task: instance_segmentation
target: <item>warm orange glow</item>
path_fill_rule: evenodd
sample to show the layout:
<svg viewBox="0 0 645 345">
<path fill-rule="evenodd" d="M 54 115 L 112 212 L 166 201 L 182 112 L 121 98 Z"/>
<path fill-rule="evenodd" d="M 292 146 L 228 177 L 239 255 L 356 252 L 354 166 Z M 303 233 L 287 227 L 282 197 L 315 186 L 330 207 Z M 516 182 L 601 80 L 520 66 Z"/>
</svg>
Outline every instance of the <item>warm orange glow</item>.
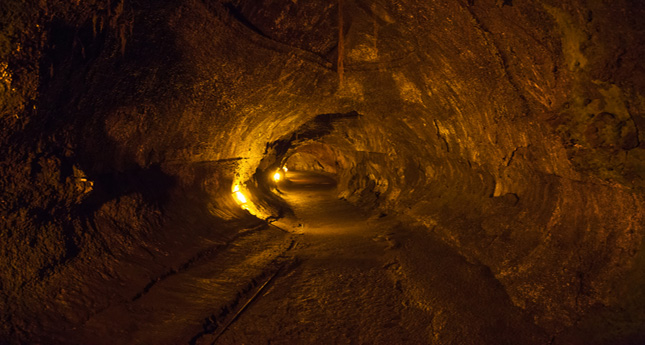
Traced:
<svg viewBox="0 0 645 345">
<path fill-rule="evenodd" d="M 280 181 L 281 177 L 282 177 L 280 172 L 278 172 L 280 171 L 276 172 L 273 176 L 274 181 L 276 182 Z"/>
<path fill-rule="evenodd" d="M 282 169 L 283 169 L 285 173 L 289 170 L 288 169 L 285 165 Z"/>
<path fill-rule="evenodd" d="M 239 190 L 239 186 L 236 185 L 233 190 L 233 192 L 240 203 L 243 204 L 247 203 L 247 199 L 245 195 Z"/>
<path fill-rule="evenodd" d="M 240 192 L 239 191 L 235 193 L 236 196 L 238 200 L 242 203 L 246 203 L 247 201 L 246 197 Z"/>
</svg>

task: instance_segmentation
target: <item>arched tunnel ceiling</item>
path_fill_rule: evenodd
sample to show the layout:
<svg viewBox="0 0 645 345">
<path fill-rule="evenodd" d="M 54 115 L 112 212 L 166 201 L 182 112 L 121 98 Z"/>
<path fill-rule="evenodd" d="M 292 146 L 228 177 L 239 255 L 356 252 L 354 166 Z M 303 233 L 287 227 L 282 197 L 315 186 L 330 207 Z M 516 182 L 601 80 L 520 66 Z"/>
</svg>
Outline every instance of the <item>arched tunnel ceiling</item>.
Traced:
<svg viewBox="0 0 645 345">
<path fill-rule="evenodd" d="M 645 74 L 639 58 L 645 54 L 645 7 L 637 2 L 478 0 L 450 1 L 277 0 L 249 1 L 24 1 L 10 0 L 2 4 L 0 38 L 2 174 L 1 301 L 3 311 L 0 338 L 12 343 L 39 341 L 52 333 L 62 344 L 76 326 L 125 299 L 135 300 L 192 257 L 237 239 L 240 231 L 266 224 L 239 207 L 230 193 L 237 184 L 254 191 L 262 219 L 275 219 L 284 205 L 261 179 L 298 152 L 319 157 L 338 181 L 338 196 L 367 210 L 400 214 L 435 235 L 470 263 L 488 268 L 512 303 L 532 317 L 536 326 L 563 344 L 586 340 L 610 345 L 612 339 L 644 340 L 645 336 L 643 236 Z M 415 298 L 423 305 L 422 288 Z M 39 332 L 31 322 L 45 326 Z"/>
</svg>

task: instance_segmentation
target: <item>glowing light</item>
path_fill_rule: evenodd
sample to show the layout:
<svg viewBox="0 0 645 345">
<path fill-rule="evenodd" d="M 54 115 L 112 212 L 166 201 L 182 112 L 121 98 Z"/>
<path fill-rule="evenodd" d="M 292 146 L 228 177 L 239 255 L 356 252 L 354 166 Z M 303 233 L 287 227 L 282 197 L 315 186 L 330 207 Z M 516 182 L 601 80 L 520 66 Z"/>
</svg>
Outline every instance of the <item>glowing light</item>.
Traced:
<svg viewBox="0 0 645 345">
<path fill-rule="evenodd" d="M 237 198 L 240 202 L 244 204 L 245 202 L 246 204 L 247 200 L 245 196 L 240 192 L 238 191 L 239 192 L 235 192 L 235 194 Z"/>
<path fill-rule="evenodd" d="M 240 191 L 239 186 L 240 185 L 236 185 L 233 190 L 233 192 L 240 203 L 243 204 L 247 203 L 247 199 L 245 195 Z"/>
<path fill-rule="evenodd" d="M 275 182 L 276 182 L 280 181 L 281 177 L 282 177 L 279 171 L 277 172 L 273 175 L 273 178 Z"/>
<path fill-rule="evenodd" d="M 285 173 L 289 170 L 288 169 L 286 166 L 282 166 L 284 167 L 281 169 L 283 169 Z"/>
</svg>

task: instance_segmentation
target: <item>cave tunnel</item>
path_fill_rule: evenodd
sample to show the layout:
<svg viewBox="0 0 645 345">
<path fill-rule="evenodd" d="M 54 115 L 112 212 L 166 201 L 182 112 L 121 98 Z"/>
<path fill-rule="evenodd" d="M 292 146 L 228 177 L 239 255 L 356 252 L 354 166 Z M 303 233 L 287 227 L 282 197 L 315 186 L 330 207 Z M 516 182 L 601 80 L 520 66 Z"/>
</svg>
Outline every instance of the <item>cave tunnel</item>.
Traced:
<svg viewBox="0 0 645 345">
<path fill-rule="evenodd" d="M 392 0 L 2 0 L 0 8 L 0 344 L 481 344 L 608 345 L 645 344 L 645 70 L 645 3 L 637 0 L 462 0 L 450 1 Z"/>
</svg>

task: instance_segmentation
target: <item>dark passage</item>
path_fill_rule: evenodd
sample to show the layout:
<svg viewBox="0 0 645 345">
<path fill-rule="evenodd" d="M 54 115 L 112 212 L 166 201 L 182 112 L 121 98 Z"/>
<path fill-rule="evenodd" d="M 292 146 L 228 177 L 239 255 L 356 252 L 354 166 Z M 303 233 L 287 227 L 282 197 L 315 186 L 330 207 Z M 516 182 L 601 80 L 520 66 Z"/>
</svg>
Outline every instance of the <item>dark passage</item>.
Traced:
<svg viewBox="0 0 645 345">
<path fill-rule="evenodd" d="M 645 345 L 645 172 L 645 4 L 641 1 L 544 0 L 540 1 L 461 0 L 451 1 L 401 0 L 1 0 L 0 5 L 0 345 L 353 344 L 513 345 Z"/>
</svg>

